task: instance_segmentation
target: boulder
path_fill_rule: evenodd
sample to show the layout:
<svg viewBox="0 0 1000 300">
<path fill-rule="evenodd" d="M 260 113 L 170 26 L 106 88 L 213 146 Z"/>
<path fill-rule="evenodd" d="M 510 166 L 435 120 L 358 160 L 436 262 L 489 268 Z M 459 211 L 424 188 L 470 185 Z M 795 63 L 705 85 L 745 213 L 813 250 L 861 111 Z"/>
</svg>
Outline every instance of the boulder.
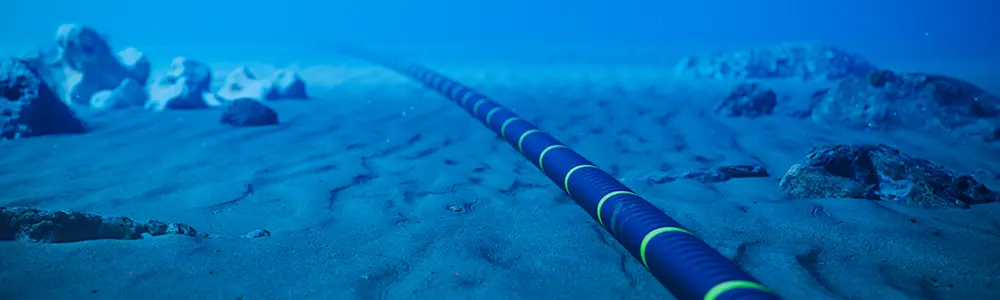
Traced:
<svg viewBox="0 0 1000 300">
<path fill-rule="evenodd" d="M 968 175 L 957 175 L 944 167 L 924 159 L 914 158 L 886 145 L 863 145 L 833 145 L 814 147 L 804 159 L 790 168 L 780 181 L 780 187 L 796 198 L 852 198 L 894 202 L 929 208 L 968 208 L 970 205 L 1000 201 L 1000 194 L 991 190 Z"/>
<path fill-rule="evenodd" d="M 125 217 L 106 217 L 87 213 L 68 211 L 46 211 L 25 207 L 0 207 L 0 240 L 19 240 L 46 243 L 65 243 L 101 239 L 133 240 L 142 238 L 145 233 L 152 236 L 169 235 L 182 235 L 207 237 L 189 225 L 181 223 L 168 223 L 152 220 L 142 224 Z"/>
<path fill-rule="evenodd" d="M 147 110 L 162 111 L 166 109 L 199 109 L 212 107 L 217 105 L 215 98 L 209 92 L 212 79 L 212 73 L 208 66 L 200 62 L 183 57 L 178 57 L 173 60 L 169 71 L 156 79 L 147 87 L 149 98 L 145 106 Z"/>
<path fill-rule="evenodd" d="M 298 73 L 288 69 L 283 69 L 274 73 L 269 80 L 270 82 L 270 89 L 265 97 L 268 100 L 297 99 L 308 99 L 308 95 L 306 91 L 306 84 L 305 82 Z"/>
<path fill-rule="evenodd" d="M 151 73 L 151 63 L 144 53 L 135 48 L 126 48 L 117 54 L 121 64 L 125 67 L 133 81 L 137 83 L 141 86 L 145 86 L 147 83 Z"/>
<path fill-rule="evenodd" d="M 233 101 L 239 99 L 244 99 L 267 100 L 272 88 L 272 82 L 268 80 L 259 79 L 249 67 L 240 67 L 231 72 L 227 77 L 221 89 L 216 94 L 218 98 L 223 101 Z"/>
<path fill-rule="evenodd" d="M 715 109 L 716 114 L 733 117 L 748 117 L 753 118 L 772 114 L 777 104 L 777 94 L 772 90 L 758 83 L 743 83 L 735 87 L 723 101 Z"/>
<path fill-rule="evenodd" d="M 147 98 L 147 93 L 139 82 L 131 78 L 126 78 L 119 86 L 112 90 L 105 90 L 99 91 L 92 96 L 90 100 L 90 106 L 99 109 L 108 109 L 132 107 L 143 105 Z"/>
<path fill-rule="evenodd" d="M 92 95 L 102 90 L 112 90 L 119 86 L 125 78 L 129 78 L 131 73 L 122 65 L 104 37 L 91 28 L 75 24 L 66 24 L 59 27 L 56 35 L 57 49 L 57 62 L 49 66 L 55 69 L 51 73 L 49 84 L 63 101 L 68 104 L 72 103 L 88 105 Z"/>
<path fill-rule="evenodd" d="M 877 70 L 863 76 L 856 76 L 844 79 L 834 87 L 824 92 L 820 92 L 811 115 L 819 123 L 840 125 L 852 128 L 873 129 L 921 129 L 942 128 L 953 131 L 960 131 L 990 140 L 1000 126 L 1000 99 L 965 81 L 945 76 L 916 73 L 897 73 L 887 70 Z"/>
<path fill-rule="evenodd" d="M 275 125 L 279 123 L 278 116 L 275 111 L 260 101 L 261 100 L 245 98 L 228 101 L 222 114 L 220 119 L 220 123 L 226 124 L 238 127 L 256 126 Z"/>
<path fill-rule="evenodd" d="M 764 48 L 757 48 L 726 52 L 720 52 L 684 58 L 676 65 L 675 74 L 681 76 L 700 78 L 733 79 L 797 79 L 813 81 L 835 80 L 849 76 L 868 73 L 876 67 L 862 56 L 833 46 L 819 44 L 799 43 L 786 43 Z"/>
<path fill-rule="evenodd" d="M 171 62 L 169 71 L 166 75 L 167 77 L 180 78 L 187 78 L 189 86 L 199 91 L 208 91 L 211 87 L 213 76 L 211 69 L 205 64 L 199 61 L 184 57 L 176 57 Z"/>
<path fill-rule="evenodd" d="M 4 89 L 0 102 L 0 139 L 14 139 L 35 136 L 64 133 L 82 133 L 86 131 L 86 124 L 75 116 L 72 110 L 53 93 L 38 74 L 30 67 L 28 62 L 22 60 L 9 58 L 0 60 L 0 88 Z"/>
</svg>

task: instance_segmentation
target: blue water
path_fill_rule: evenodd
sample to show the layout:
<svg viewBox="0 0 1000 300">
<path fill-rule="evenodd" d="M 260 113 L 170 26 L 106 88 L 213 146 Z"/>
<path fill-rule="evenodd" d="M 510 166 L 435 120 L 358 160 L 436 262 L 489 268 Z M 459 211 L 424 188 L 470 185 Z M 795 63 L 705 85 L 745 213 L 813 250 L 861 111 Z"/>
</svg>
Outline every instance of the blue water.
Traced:
<svg viewBox="0 0 1000 300">
<path fill-rule="evenodd" d="M 825 126 L 787 116 L 809 104 L 810 94 L 837 83 L 766 80 L 781 102 L 775 116 L 753 119 L 709 117 L 714 106 L 738 82 L 676 79 L 671 71 L 683 56 L 770 46 L 788 42 L 812 42 L 840 47 L 893 70 L 941 74 L 965 80 L 997 95 L 1000 83 L 1000 2 L 975 0 L 793 1 L 502 1 L 380 0 L 358 1 L 120 1 L 14 0 L 0 3 L 0 54 L 7 55 L 52 45 L 55 28 L 64 23 L 86 24 L 105 34 L 115 50 L 134 46 L 152 56 L 154 77 L 176 56 L 188 56 L 214 67 L 216 89 L 235 65 L 301 66 L 313 99 L 272 104 L 283 122 L 275 127 L 240 129 L 219 128 L 217 110 L 149 112 L 141 109 L 104 111 L 71 106 L 95 131 L 87 134 L 34 137 L 0 144 L 0 206 L 22 206 L 188 223 L 212 237 L 157 237 L 138 240 L 101 240 L 59 244 L 0 241 L 0 300 L 43 299 L 671 299 L 671 293 L 591 218 L 534 167 L 444 97 L 370 60 L 347 58 L 337 46 L 353 46 L 423 64 L 489 95 L 601 166 L 786 299 L 987 299 L 1000 296 L 1000 207 L 995 203 L 944 211 L 845 199 L 791 200 L 776 186 L 782 175 L 815 145 L 842 143 L 885 143 L 975 177 L 994 190 L 1000 189 L 999 143 L 968 139 L 956 132 L 867 131 Z M 767 166 L 769 176 L 699 184 L 677 176 L 653 185 L 648 176 L 755 162 Z M 264 227 L 272 236 L 246 240 L 242 234 Z"/>
<path fill-rule="evenodd" d="M 55 0 L 13 1 L 2 4 L 5 11 L 26 12 L 0 21 L 5 33 L 5 42 L 46 42 L 56 25 L 68 22 L 88 24 L 102 29 L 115 39 L 138 44 L 267 44 L 273 46 L 278 43 L 292 47 L 325 42 L 348 42 L 391 47 L 461 48 L 498 55 L 517 49 L 544 48 L 572 48 L 585 53 L 592 48 L 624 50 L 654 48 L 658 51 L 690 51 L 694 49 L 726 49 L 788 41 L 817 41 L 834 44 L 863 53 L 874 59 L 898 59 L 912 61 L 954 60 L 960 58 L 995 61 L 1000 49 L 1000 27 L 996 15 L 999 4 L 990 1 L 962 0 L 945 2 L 928 0 L 916 1 L 891 0 L 874 2 L 857 0 L 829 2 L 775 1 L 631 1 L 619 2 L 586 0 L 569 3 L 558 1 L 488 1 L 466 2 L 444 1 L 300 1 L 197 1 L 189 0 L 143 3 L 124 1 L 89 1 L 85 4 Z"/>
</svg>

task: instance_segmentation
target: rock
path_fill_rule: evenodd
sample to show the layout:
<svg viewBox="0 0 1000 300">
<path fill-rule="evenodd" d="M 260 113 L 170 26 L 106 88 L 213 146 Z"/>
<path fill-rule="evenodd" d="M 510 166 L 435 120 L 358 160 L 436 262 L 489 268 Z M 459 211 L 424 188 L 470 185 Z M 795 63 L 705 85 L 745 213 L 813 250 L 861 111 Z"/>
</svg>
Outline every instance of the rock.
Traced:
<svg viewBox="0 0 1000 300">
<path fill-rule="evenodd" d="M 169 224 L 158 221 L 150 221 L 144 224 L 136 222 L 126 217 L 106 217 L 86 213 L 67 211 L 45 211 L 24 207 L 0 207 L 0 240 L 22 240 L 34 242 L 53 243 L 65 243 L 101 239 L 110 239 L 133 240 L 142 238 L 143 234 L 155 236 L 171 234 L 172 235 L 207 236 L 198 232 L 188 224 L 174 223 Z"/>
<path fill-rule="evenodd" d="M 658 173 L 651 174 L 644 177 L 644 180 L 651 184 L 660 184 L 672 182 L 677 181 L 676 177 L 668 175 L 664 173 Z"/>
<path fill-rule="evenodd" d="M 308 95 L 306 91 L 306 84 L 299 74 L 293 71 L 285 69 L 277 71 L 270 79 L 270 88 L 265 97 L 268 100 L 295 99 L 308 99 Z"/>
<path fill-rule="evenodd" d="M 245 98 L 246 99 L 238 99 L 230 101 L 226 104 L 225 109 L 220 119 L 221 123 L 239 127 L 254 126 L 275 125 L 279 123 L 277 114 L 274 110 L 262 103 L 258 100 Z"/>
<path fill-rule="evenodd" d="M 56 35 L 58 63 L 51 65 L 55 70 L 45 73 L 53 75 L 48 83 L 65 103 L 88 104 L 93 94 L 103 90 L 112 90 L 121 84 L 124 79 L 130 77 L 128 70 L 121 64 L 105 39 L 97 32 L 91 28 L 74 24 L 67 24 L 59 27 Z"/>
<path fill-rule="evenodd" d="M 264 229 L 256 229 L 242 236 L 243 238 L 248 239 L 267 237 L 271 236 L 271 234 L 268 230 Z"/>
<path fill-rule="evenodd" d="M 807 118 L 812 116 L 812 111 L 821 103 L 826 96 L 830 89 L 822 89 L 814 92 L 810 97 L 809 107 L 792 111 L 789 115 L 790 117 L 801 119 Z"/>
<path fill-rule="evenodd" d="M 739 116 L 751 118 L 770 115 L 777 105 L 777 94 L 772 90 L 765 87 L 758 83 L 744 83 L 739 85 L 716 107 L 715 112 L 720 115 L 736 117 Z"/>
<path fill-rule="evenodd" d="M 211 69 L 204 63 L 184 57 L 176 57 L 171 63 L 170 70 L 166 75 L 167 77 L 176 78 L 186 78 L 190 87 L 200 92 L 205 92 L 210 90 L 213 75 Z"/>
<path fill-rule="evenodd" d="M 878 70 L 866 75 L 847 78 L 824 94 L 815 106 L 812 112 L 813 119 L 820 123 L 840 125 L 852 128 L 871 129 L 920 129 L 941 128 L 966 131 L 970 134 L 981 136 L 987 140 L 1000 126 L 1000 99 L 965 81 L 945 76 L 916 73 L 906 73 L 900 74 L 887 70 Z"/>
<path fill-rule="evenodd" d="M 989 142 L 993 142 L 1000 141 L 1000 128 L 996 129 L 994 129 L 994 131 L 988 136 L 984 139 L 984 141 Z"/>
<path fill-rule="evenodd" d="M 787 43 L 764 48 L 759 48 L 736 51 L 715 53 L 707 55 L 687 57 L 679 62 L 675 69 L 675 75 L 700 78 L 754 79 L 773 78 L 811 80 L 817 81 L 834 80 L 854 75 L 866 74 L 876 67 L 859 55 L 833 46 L 803 43 Z"/>
<path fill-rule="evenodd" d="M 3 90 L 3 95 L 0 101 L 0 139 L 16 139 L 35 136 L 64 133 L 82 133 L 86 131 L 86 124 L 75 116 L 72 110 L 64 103 L 60 101 L 44 82 L 42 78 L 30 68 L 27 62 L 10 58 L 0 60 L 0 86 Z"/>
<path fill-rule="evenodd" d="M 655 184 L 659 184 L 673 182 L 679 178 L 688 179 L 694 179 L 706 183 L 717 183 L 727 181 L 731 179 L 740 178 L 769 177 L 770 176 L 765 167 L 750 165 L 726 165 L 717 167 L 711 169 L 697 170 L 684 173 L 678 176 L 674 176 L 659 172 L 645 176 L 644 178 L 648 183 Z"/>
<path fill-rule="evenodd" d="M 131 78 L 126 78 L 119 86 L 112 90 L 99 91 L 92 96 L 90 100 L 90 106 L 96 108 L 103 109 L 107 109 L 131 107 L 142 105 L 147 99 L 146 91 L 143 88 L 137 81 Z"/>
<path fill-rule="evenodd" d="M 127 48 L 117 53 L 121 64 L 123 65 L 133 80 L 141 86 L 145 86 L 149 79 L 151 71 L 151 63 L 144 53 L 135 48 Z"/>
<path fill-rule="evenodd" d="M 228 75 L 226 80 L 222 87 L 216 94 L 219 99 L 223 101 L 230 101 L 242 99 L 267 100 L 272 88 L 271 81 L 258 79 L 256 75 L 248 67 L 242 67 L 233 71 Z"/>
<path fill-rule="evenodd" d="M 779 186 L 797 198 L 852 198 L 895 202 L 927 208 L 966 208 L 970 205 L 1000 201 L 1000 193 L 994 192 L 968 175 L 956 175 L 944 167 L 926 160 L 912 157 L 886 145 L 831 145 L 813 148 L 803 160 L 791 167 L 781 180 Z"/>
<path fill-rule="evenodd" d="M 187 78 L 160 77 L 153 83 L 147 87 L 149 98 L 145 105 L 146 110 L 161 111 L 168 109 L 201 109 L 210 107 L 206 97 L 211 95 L 207 93 L 201 92 L 189 82 Z"/>
<path fill-rule="evenodd" d="M 205 65 L 197 61 L 182 57 L 177 57 L 172 61 L 170 71 L 159 77 L 148 87 L 149 99 L 146 103 L 145 108 L 156 111 L 162 111 L 166 109 L 202 109 L 217 106 L 218 104 L 214 97 L 209 92 L 212 79 L 211 70 Z"/>
<path fill-rule="evenodd" d="M 711 169 L 694 171 L 683 174 L 682 177 L 686 179 L 695 179 L 707 183 L 715 183 L 727 181 L 736 178 L 756 178 L 769 177 L 767 170 L 763 166 L 743 165 L 729 165 L 727 166 L 722 166 Z"/>
</svg>

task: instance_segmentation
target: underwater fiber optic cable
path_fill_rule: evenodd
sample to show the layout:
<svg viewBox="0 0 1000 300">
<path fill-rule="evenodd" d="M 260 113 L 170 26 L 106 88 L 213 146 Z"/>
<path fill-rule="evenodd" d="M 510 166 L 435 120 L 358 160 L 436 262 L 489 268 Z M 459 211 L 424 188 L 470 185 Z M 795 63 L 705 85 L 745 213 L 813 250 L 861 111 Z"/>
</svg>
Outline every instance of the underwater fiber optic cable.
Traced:
<svg viewBox="0 0 1000 300">
<path fill-rule="evenodd" d="M 637 259 L 678 299 L 686 300 L 759 299 L 780 299 L 776 294 L 657 208 L 600 168 L 537 127 L 477 91 L 426 68 L 413 64 L 403 64 L 358 51 L 342 48 L 341 52 L 377 63 L 413 78 L 458 104 L 463 109 L 501 137 L 535 165 L 599 223 Z"/>
</svg>

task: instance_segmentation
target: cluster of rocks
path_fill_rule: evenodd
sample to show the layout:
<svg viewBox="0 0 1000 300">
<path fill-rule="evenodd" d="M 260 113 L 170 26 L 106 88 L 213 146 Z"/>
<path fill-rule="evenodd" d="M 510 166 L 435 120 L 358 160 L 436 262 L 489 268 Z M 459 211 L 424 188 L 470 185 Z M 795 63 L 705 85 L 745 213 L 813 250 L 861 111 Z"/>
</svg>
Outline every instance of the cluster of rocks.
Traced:
<svg viewBox="0 0 1000 300">
<path fill-rule="evenodd" d="M 944 129 L 962 136 L 974 136 L 988 142 L 1000 141 L 1000 99 L 969 82 L 948 76 L 918 73 L 899 73 L 883 69 L 872 69 L 864 73 L 852 74 L 836 81 L 832 88 L 819 90 L 814 93 L 807 109 L 791 112 L 792 117 L 805 118 L 811 117 L 816 123 L 857 129 L 892 130 L 896 129 L 921 130 Z M 715 113 L 727 117 L 742 117 L 753 118 L 771 115 L 779 105 L 777 93 L 760 82 L 747 81 L 737 84 L 731 91 L 716 107 Z"/>
<path fill-rule="evenodd" d="M 850 76 L 866 74 L 877 67 L 860 55 L 829 45 L 802 43 L 787 43 L 768 47 L 747 49 L 727 52 L 718 52 L 705 55 L 690 56 L 683 59 L 675 66 L 675 75 L 702 78 L 735 79 L 755 79 L 792 78 L 815 81 L 834 80 Z"/>
<path fill-rule="evenodd" d="M 86 125 L 72 113 L 72 106 L 86 106 L 98 109 L 141 107 L 154 111 L 173 109 L 197 109 L 225 107 L 220 122 L 238 126 L 271 125 L 278 123 L 277 113 L 263 102 L 286 99 L 307 99 L 306 84 L 299 74 L 289 69 L 279 70 L 267 78 L 259 78 L 248 68 L 239 68 L 229 75 L 219 90 L 212 92 L 213 72 L 206 64 L 184 57 L 173 59 L 168 72 L 154 76 L 150 59 L 137 49 L 131 47 L 115 53 L 105 38 L 94 29 L 76 24 L 65 24 L 57 29 L 55 45 L 37 50 L 18 58 L 11 58 L 0 61 L 0 84 L 4 90 L 0 123 L 4 140 L 56 133 L 78 133 L 86 131 Z"/>
<path fill-rule="evenodd" d="M 170 235 L 180 235 L 204 237 L 208 235 L 199 232 L 189 225 L 181 223 L 168 223 L 152 220 L 145 223 L 136 222 L 126 217 L 108 217 L 85 213 L 69 211 L 47 211 L 24 207 L 0 207 L 0 240 L 18 240 L 48 243 L 65 243 L 101 239 L 108 239 L 131 240 L 140 239 L 145 235 L 153 236 Z"/>
<path fill-rule="evenodd" d="M 802 44 L 786 44 L 773 47 L 687 58 L 681 61 L 676 70 L 678 75 L 700 78 L 741 79 L 794 79 L 834 81 L 834 87 L 813 92 L 808 109 L 792 112 L 793 117 L 810 118 L 818 123 L 861 129 L 923 129 L 942 128 L 981 137 L 986 141 L 1000 141 L 1000 99 L 969 82 L 947 76 L 918 73 L 900 73 L 878 68 L 860 56 L 832 47 Z M 969 175 L 959 175 L 938 164 L 904 154 L 890 146 L 862 144 L 858 145 L 841 144 L 815 147 L 782 177 L 779 186 L 795 198 L 852 198 L 894 202 L 928 208 L 966 208 L 976 204 L 1000 202 L 1000 192 L 993 191 Z M 776 92 L 759 82 L 747 81 L 737 84 L 714 110 L 720 116 L 753 118 L 771 115 L 779 104 Z M 750 174 L 742 177 L 757 177 L 751 166 L 725 166 L 702 172 L 689 172 L 679 178 L 694 178 L 706 183 L 718 182 L 739 177 L 726 175 L 735 170 Z M 646 179 L 652 183 L 671 182 L 680 177 L 657 174 Z"/>
<path fill-rule="evenodd" d="M 1000 192 L 993 191 L 970 175 L 960 175 L 940 165 L 924 159 L 913 157 L 887 145 L 857 144 L 839 144 L 814 147 L 802 160 L 790 167 L 780 180 L 779 187 L 797 199 L 845 198 L 892 202 L 925 208 L 938 209 L 968 208 L 972 205 L 1000 202 Z M 659 172 L 643 177 L 645 181 L 651 184 L 671 183 L 680 179 L 692 179 L 707 184 L 718 183 L 741 178 L 766 178 L 771 176 L 765 167 L 754 165 L 725 165 L 714 168 L 692 171 L 674 175 Z"/>
<path fill-rule="evenodd" d="M 941 128 L 980 137 L 987 141 L 995 141 L 1000 139 L 1000 98 L 995 96 L 968 82 L 947 76 L 917 73 L 897 73 L 887 70 L 877 70 L 863 76 L 856 76 L 844 79 L 831 89 L 818 91 L 814 96 L 810 115 L 818 122 L 843 126 L 851 128 L 878 129 L 926 129 Z"/>
<path fill-rule="evenodd" d="M 894 202 L 928 208 L 967 208 L 971 205 L 996 202 L 1000 201 L 1000 193 L 991 190 L 969 175 L 958 175 L 942 166 L 924 159 L 916 158 L 902 153 L 897 149 L 884 145 L 859 144 L 861 145 L 827 145 L 813 148 L 804 159 L 792 166 L 782 178 L 779 185 L 792 196 L 798 198 L 852 198 Z"/>
</svg>

